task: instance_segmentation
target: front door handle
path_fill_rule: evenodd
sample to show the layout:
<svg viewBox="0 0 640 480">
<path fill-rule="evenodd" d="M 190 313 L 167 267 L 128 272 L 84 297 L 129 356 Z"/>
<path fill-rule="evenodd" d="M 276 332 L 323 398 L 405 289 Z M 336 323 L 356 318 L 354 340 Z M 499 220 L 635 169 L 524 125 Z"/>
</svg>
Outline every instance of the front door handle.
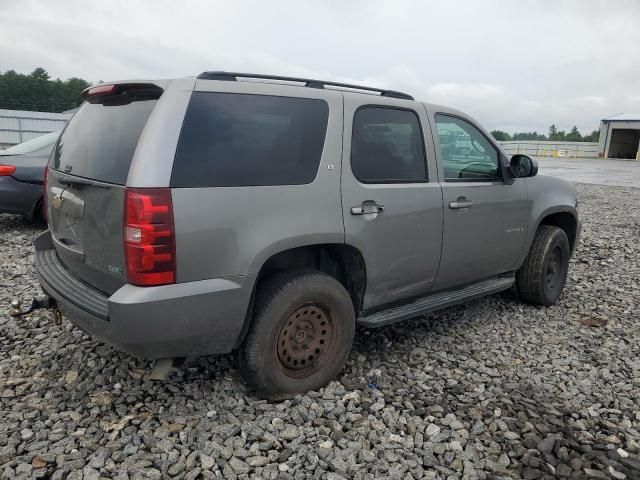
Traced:
<svg viewBox="0 0 640 480">
<path fill-rule="evenodd" d="M 449 208 L 454 209 L 464 209 L 472 207 L 474 204 L 474 202 L 469 200 L 465 197 L 458 197 L 456 200 L 449 203 Z"/>
<path fill-rule="evenodd" d="M 360 205 L 351 207 L 351 215 L 364 215 L 369 214 L 380 213 L 384 211 L 384 206 L 373 201 L 365 201 Z"/>
</svg>

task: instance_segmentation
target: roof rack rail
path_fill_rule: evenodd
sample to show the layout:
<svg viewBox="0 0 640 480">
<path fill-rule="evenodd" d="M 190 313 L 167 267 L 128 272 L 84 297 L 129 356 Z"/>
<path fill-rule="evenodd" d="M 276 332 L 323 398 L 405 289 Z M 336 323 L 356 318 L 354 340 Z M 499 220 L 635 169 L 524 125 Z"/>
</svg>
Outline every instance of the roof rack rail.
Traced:
<svg viewBox="0 0 640 480">
<path fill-rule="evenodd" d="M 411 100 L 415 100 L 412 96 L 402 92 L 357 85 L 320 80 L 282 76 L 259 74 L 230 72 L 222 71 L 206 71 L 197 76 L 197 79 L 231 81 L 235 81 L 239 78 L 261 79 L 283 81 L 302 83 L 307 87 L 312 88 L 324 88 L 328 86 L 379 93 L 380 96 Z"/>
</svg>

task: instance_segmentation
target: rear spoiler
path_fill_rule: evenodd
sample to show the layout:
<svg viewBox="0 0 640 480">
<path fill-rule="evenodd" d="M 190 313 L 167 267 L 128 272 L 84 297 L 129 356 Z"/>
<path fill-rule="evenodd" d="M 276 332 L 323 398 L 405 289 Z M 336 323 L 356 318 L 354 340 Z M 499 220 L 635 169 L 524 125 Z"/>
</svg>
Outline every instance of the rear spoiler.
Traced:
<svg viewBox="0 0 640 480">
<path fill-rule="evenodd" d="M 125 101 L 128 97 L 129 102 L 134 99 L 155 98 L 159 98 L 162 94 L 164 90 L 158 85 L 151 83 L 104 83 L 88 87 L 81 94 L 85 100 L 113 97 L 114 101 L 117 97 Z"/>
</svg>

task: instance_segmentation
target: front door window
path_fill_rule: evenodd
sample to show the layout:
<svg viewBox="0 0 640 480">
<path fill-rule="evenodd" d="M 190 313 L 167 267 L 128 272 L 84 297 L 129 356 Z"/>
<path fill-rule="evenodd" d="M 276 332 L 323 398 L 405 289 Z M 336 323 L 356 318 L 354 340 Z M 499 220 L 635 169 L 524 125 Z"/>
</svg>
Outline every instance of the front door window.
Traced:
<svg viewBox="0 0 640 480">
<path fill-rule="evenodd" d="M 467 121 L 450 115 L 436 114 L 436 123 L 440 150 L 446 181 L 490 181 L 500 179 L 499 158 L 497 150 L 479 130 Z"/>
</svg>

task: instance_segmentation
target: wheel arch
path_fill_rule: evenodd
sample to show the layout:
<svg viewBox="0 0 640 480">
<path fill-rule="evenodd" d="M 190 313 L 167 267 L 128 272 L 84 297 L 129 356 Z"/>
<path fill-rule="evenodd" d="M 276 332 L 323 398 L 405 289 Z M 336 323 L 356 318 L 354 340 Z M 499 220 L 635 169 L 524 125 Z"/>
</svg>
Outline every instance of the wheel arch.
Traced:
<svg viewBox="0 0 640 480">
<path fill-rule="evenodd" d="M 331 276 L 337 280 L 345 287 L 352 301 L 356 318 L 362 308 L 366 284 L 366 265 L 362 253 L 356 248 L 351 245 L 342 243 L 320 243 L 288 248 L 273 254 L 265 260 L 260 268 L 254 283 L 242 330 L 237 342 L 236 347 L 241 345 L 248 332 L 253 314 L 256 294 L 262 283 L 276 273 L 287 270 L 295 269 L 314 268 Z"/>
<path fill-rule="evenodd" d="M 536 231 L 542 225 L 554 226 L 560 228 L 564 231 L 568 238 L 571 252 L 573 252 L 575 248 L 578 235 L 578 220 L 575 212 L 564 210 L 561 211 L 549 212 L 540 219 L 536 227 Z"/>
<path fill-rule="evenodd" d="M 528 197 L 531 202 L 531 212 L 525 245 L 525 249 L 522 261 L 523 262 L 530 251 L 535 235 L 541 225 L 547 225 L 556 226 L 563 229 L 567 235 L 572 253 L 579 241 L 580 225 L 577 209 L 577 190 L 574 184 L 563 179 L 544 175 L 538 175 L 531 178 L 526 179 L 527 193 Z"/>
<path fill-rule="evenodd" d="M 580 224 L 577 212 L 575 208 L 561 205 L 548 208 L 532 219 L 530 226 L 527 232 L 527 237 L 524 250 L 519 265 L 523 265 L 531 250 L 535 236 L 541 225 L 556 226 L 564 230 L 569 241 L 571 254 L 574 251 L 579 240 L 580 230 Z"/>
</svg>

